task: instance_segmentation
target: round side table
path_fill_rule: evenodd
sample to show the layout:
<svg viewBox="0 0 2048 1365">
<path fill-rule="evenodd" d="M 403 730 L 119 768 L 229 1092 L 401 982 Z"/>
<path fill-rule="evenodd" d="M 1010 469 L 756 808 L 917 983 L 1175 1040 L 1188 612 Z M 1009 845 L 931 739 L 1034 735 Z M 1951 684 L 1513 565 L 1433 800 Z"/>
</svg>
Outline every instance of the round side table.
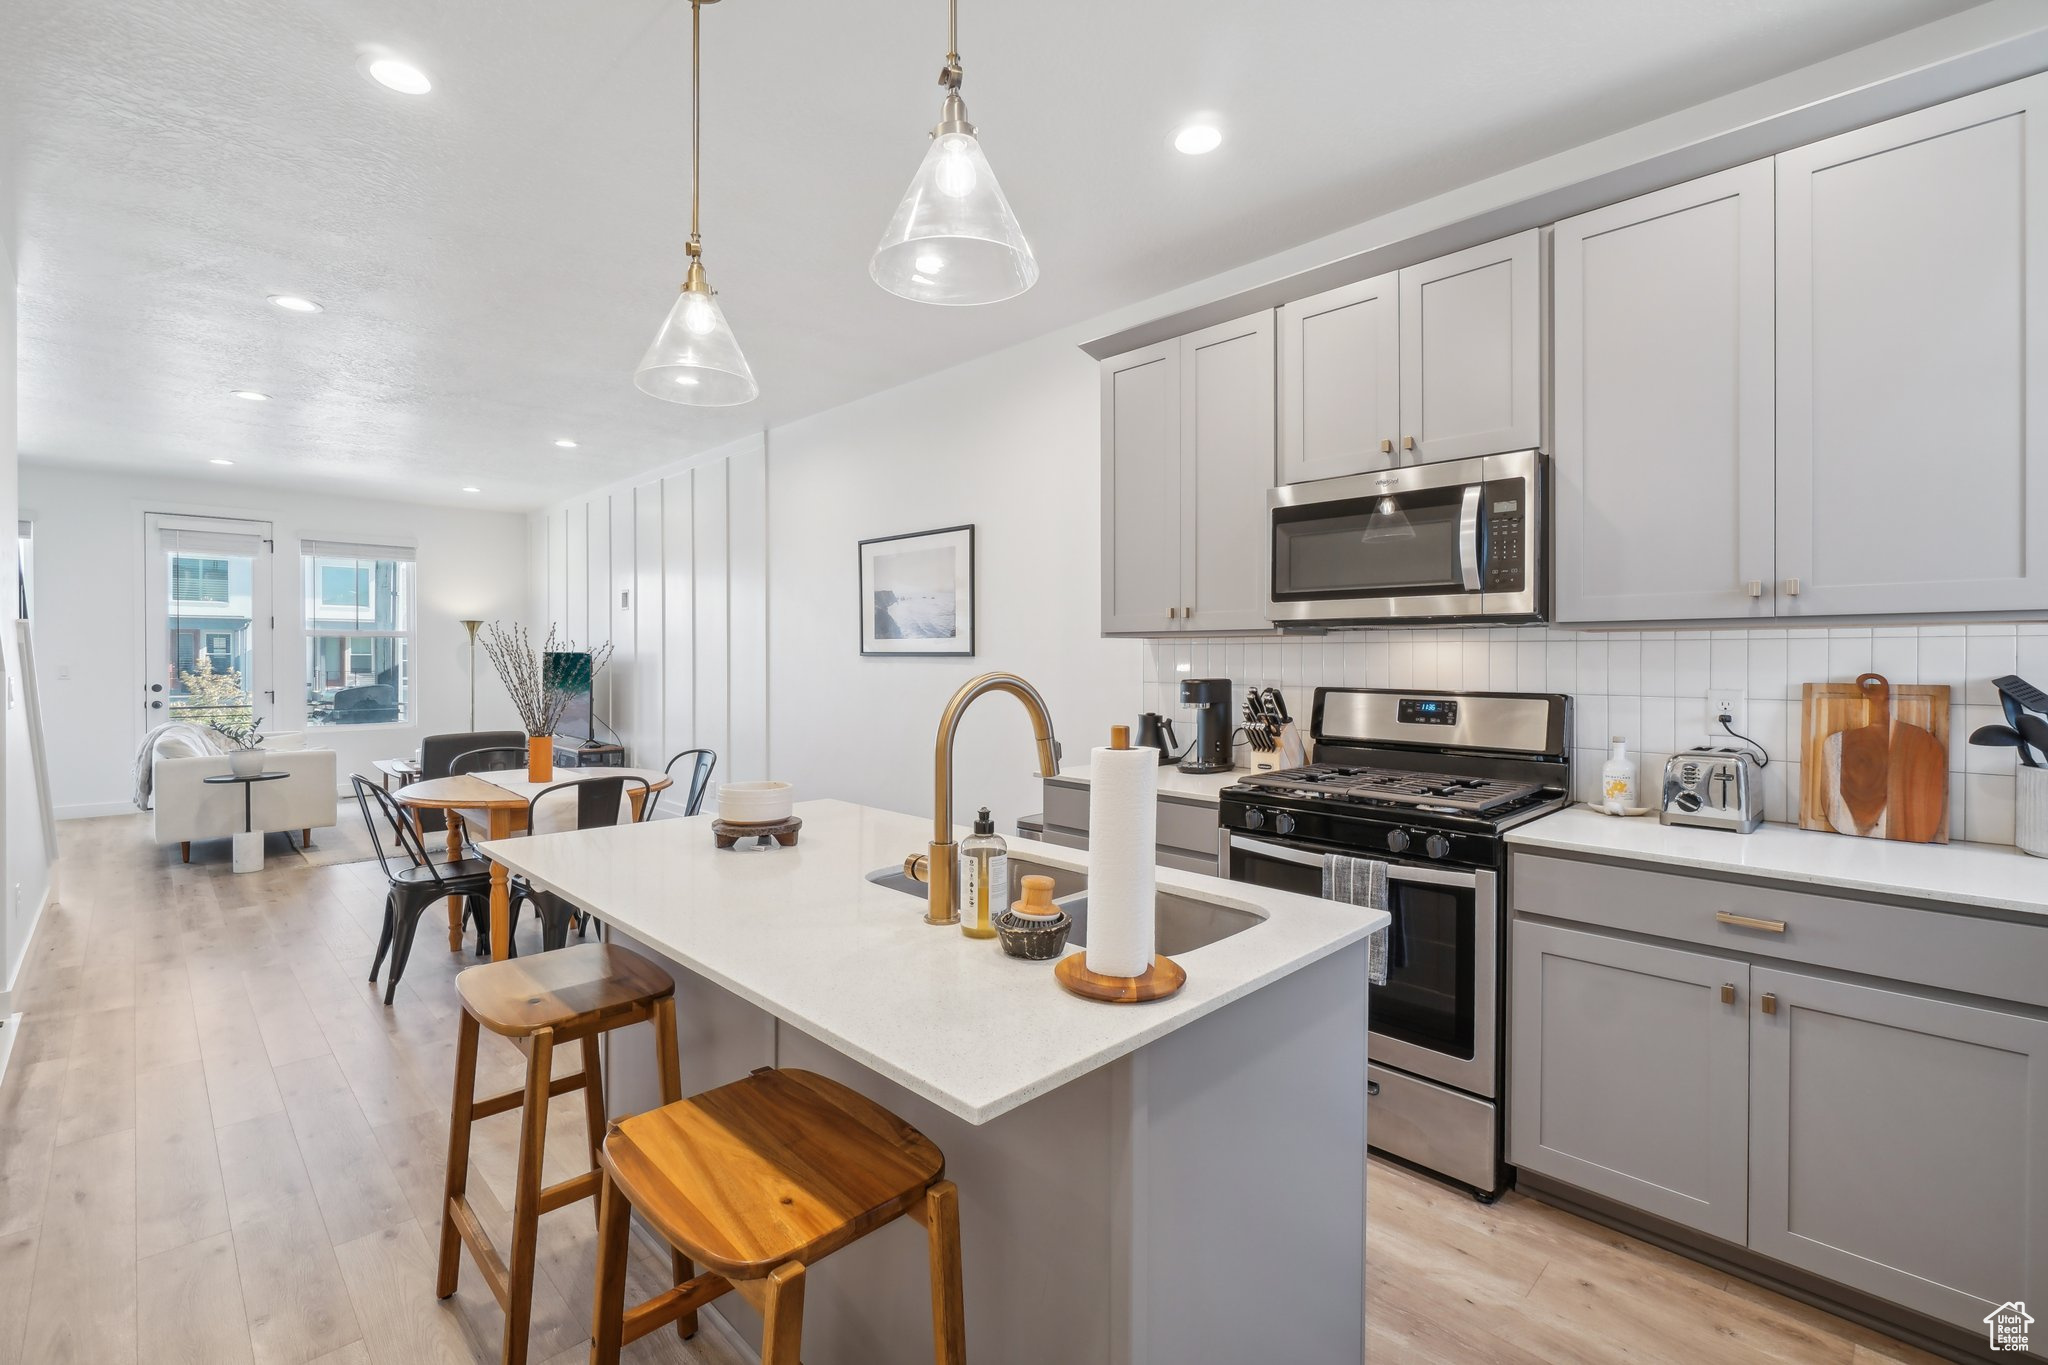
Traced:
<svg viewBox="0 0 2048 1365">
<path fill-rule="evenodd" d="M 232 871 L 237 874 L 261 871 L 264 865 L 264 835 L 253 830 L 253 787 L 254 783 L 287 778 L 290 773 L 266 771 L 245 776 L 230 773 L 202 778 L 203 783 L 211 785 L 243 784 L 245 796 L 245 827 L 243 832 L 232 836 L 233 858 Z"/>
</svg>

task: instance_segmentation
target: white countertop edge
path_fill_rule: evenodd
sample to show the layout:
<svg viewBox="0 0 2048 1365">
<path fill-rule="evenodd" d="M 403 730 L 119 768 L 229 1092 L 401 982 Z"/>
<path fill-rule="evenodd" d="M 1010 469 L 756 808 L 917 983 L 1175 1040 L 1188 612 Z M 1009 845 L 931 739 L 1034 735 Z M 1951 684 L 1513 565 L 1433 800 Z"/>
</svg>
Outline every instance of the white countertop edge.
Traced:
<svg viewBox="0 0 2048 1365">
<path fill-rule="evenodd" d="M 1392 922 L 1387 912 L 1343 907 L 1348 919 L 1344 927 L 1314 935 L 1311 944 L 1282 954 L 1257 970 L 1205 991 L 1203 956 L 1231 944 L 1230 938 L 1177 958 L 1190 972 L 1188 985 L 1174 998 L 1134 1005 L 1086 1002 L 1099 1009 L 1140 1011 L 1150 1023 L 1075 1057 L 1027 1083 L 983 1095 L 964 1095 L 942 1088 L 757 987 L 718 968 L 661 935 L 633 923 L 631 914 L 597 912 L 602 919 L 701 977 L 970 1123 L 982 1125 L 1037 1097 L 1131 1053 L 1290 974 L 1356 944 Z M 1284 894 L 1160 866 L 1157 885 L 1271 917 L 1270 909 L 1259 903 L 1265 895 Z M 534 840 L 518 838 L 482 844 L 479 849 L 538 887 L 573 900 L 575 894 L 535 870 L 523 854 Z M 1012 854 L 1072 871 L 1086 871 L 1086 853 L 1019 837 L 1007 840 Z M 1017 966 L 1043 967 L 1049 977 L 1052 964 L 1004 960 Z M 573 834 L 541 835 L 543 841 L 570 838 Z"/>
<path fill-rule="evenodd" d="M 1746 836 L 1718 830 L 1661 825 L 1654 817 L 1608 817 L 1581 804 L 1510 830 L 1506 838 L 1512 848 L 1575 854 L 1594 859 L 1706 872 L 1797 887 L 1823 888 L 1913 902 L 1939 912 L 1993 911 L 2048 925 L 2048 863 L 2011 846 L 1967 843 L 1910 844 L 1767 824 Z"/>
</svg>

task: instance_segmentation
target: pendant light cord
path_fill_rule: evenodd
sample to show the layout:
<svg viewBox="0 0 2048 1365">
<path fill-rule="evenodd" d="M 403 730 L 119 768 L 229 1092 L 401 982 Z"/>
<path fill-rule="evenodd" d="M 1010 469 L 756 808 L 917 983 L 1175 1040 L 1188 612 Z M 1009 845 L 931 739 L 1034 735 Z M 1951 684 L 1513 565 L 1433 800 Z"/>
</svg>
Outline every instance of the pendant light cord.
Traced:
<svg viewBox="0 0 2048 1365">
<path fill-rule="evenodd" d="M 701 0 L 691 0 L 692 20 L 692 99 L 691 123 L 692 143 L 691 254 L 694 258 L 700 245 L 699 216 L 699 195 L 701 163 L 700 125 L 701 121 Z"/>
</svg>

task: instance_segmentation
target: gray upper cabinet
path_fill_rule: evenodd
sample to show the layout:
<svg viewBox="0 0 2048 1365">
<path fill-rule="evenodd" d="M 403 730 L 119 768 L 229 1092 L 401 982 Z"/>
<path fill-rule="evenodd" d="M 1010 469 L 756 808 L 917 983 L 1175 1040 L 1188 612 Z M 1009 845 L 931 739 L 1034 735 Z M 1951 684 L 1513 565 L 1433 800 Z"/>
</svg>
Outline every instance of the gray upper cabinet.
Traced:
<svg viewBox="0 0 2048 1365">
<path fill-rule="evenodd" d="M 1275 341 L 1273 312 L 1264 311 L 1181 338 L 1183 482 L 1181 562 L 1184 586 L 1183 628 L 1205 632 L 1270 629 L 1266 613 L 1266 493 L 1272 485 L 1275 444 Z"/>
<path fill-rule="evenodd" d="M 1185 631 L 1269 630 L 1264 597 L 1265 498 L 1275 467 L 1274 315 L 1264 312 L 1102 361 L 1103 517 L 1103 631 L 1110 634 L 1161 634 Z"/>
<path fill-rule="evenodd" d="M 1399 464 L 1399 276 L 1392 272 L 1283 306 L 1279 311 L 1280 437 L 1278 483 L 1289 484 L 1376 470 Z"/>
<path fill-rule="evenodd" d="M 1749 965 L 1744 962 L 1522 921 L 1514 925 L 1509 1161 L 1735 1243 L 1745 1239 L 1746 1176 Z"/>
<path fill-rule="evenodd" d="M 1181 373 L 1179 343 L 1172 340 L 1102 362 L 1102 588 L 1104 632 L 1152 633 L 1176 629 L 1181 601 Z"/>
<path fill-rule="evenodd" d="M 1788 152 L 1777 158 L 1777 563 L 1780 616 L 2022 610 L 2048 608 L 2048 364 L 2048 117 L 2048 77 L 2036 76 Z"/>
<path fill-rule="evenodd" d="M 1972 1329 L 2007 1300 L 2048 1301 L 2048 1020 L 1758 966 L 1752 978 L 1757 1003 L 1752 1024 L 1750 1244 L 1756 1251 L 1922 1313 Z"/>
<path fill-rule="evenodd" d="M 1556 619 L 1563 623 L 1770 617 L 1773 604 L 1773 171 L 1766 159 L 1566 220 L 1553 232 Z"/>
<path fill-rule="evenodd" d="M 1532 230 L 1400 270 L 1400 447 L 1409 462 L 1424 462 L 1543 446 L 1543 391 L 1544 291 L 1541 230 Z"/>
<path fill-rule="evenodd" d="M 1541 231 L 1533 230 L 1285 305 L 1279 316 L 1280 428 L 1279 483 L 1290 484 L 1436 460 L 1542 446 L 1544 287 Z"/>
</svg>

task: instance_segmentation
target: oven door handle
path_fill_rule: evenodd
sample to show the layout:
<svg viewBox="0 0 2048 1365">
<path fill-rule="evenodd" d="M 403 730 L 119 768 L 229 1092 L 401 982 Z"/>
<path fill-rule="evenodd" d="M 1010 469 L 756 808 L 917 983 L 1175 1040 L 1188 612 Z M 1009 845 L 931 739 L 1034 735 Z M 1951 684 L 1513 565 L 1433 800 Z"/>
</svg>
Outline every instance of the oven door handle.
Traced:
<svg viewBox="0 0 2048 1365">
<path fill-rule="evenodd" d="M 1459 554 L 1463 588 L 1467 591 L 1478 591 L 1481 586 L 1481 571 L 1479 550 L 1481 485 L 1471 484 L 1464 488 L 1459 525 Z"/>
<path fill-rule="evenodd" d="M 1490 872 L 1458 871 L 1408 865 L 1388 861 L 1388 882 L 1474 888 L 1478 886 L 1481 877 L 1491 877 Z M 1231 849 L 1309 867 L 1324 868 L 1330 855 L 1298 849 L 1285 844 L 1232 834 L 1228 842 Z"/>
<path fill-rule="evenodd" d="M 1230 847 L 1235 850 L 1320 869 L 1326 865 L 1327 855 L 1292 848 L 1286 845 L 1232 835 L 1230 839 Z"/>
</svg>

